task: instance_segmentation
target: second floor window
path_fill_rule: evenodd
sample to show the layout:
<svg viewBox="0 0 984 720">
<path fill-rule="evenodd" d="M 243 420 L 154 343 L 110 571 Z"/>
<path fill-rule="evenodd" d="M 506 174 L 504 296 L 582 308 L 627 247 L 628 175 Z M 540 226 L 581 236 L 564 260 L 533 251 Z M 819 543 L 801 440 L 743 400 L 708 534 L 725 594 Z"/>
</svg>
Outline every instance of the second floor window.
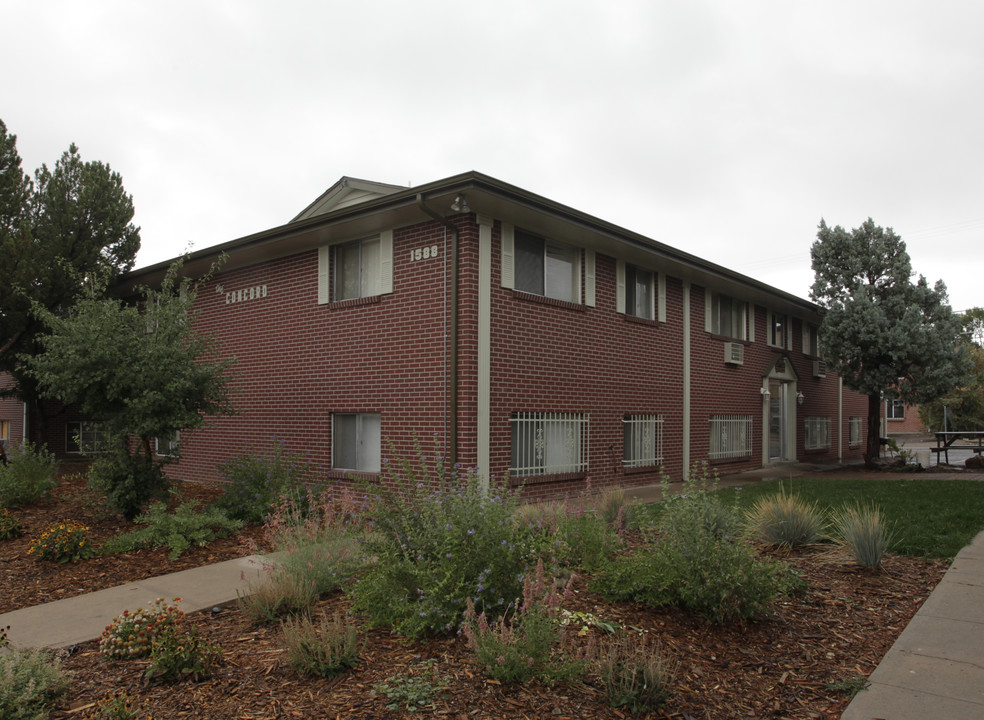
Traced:
<svg viewBox="0 0 984 720">
<path fill-rule="evenodd" d="M 746 339 L 746 303 L 726 295 L 715 293 L 711 294 L 710 314 L 710 332 L 727 337 L 742 340 Z"/>
<path fill-rule="evenodd" d="M 887 418 L 895 420 L 905 420 L 905 404 L 903 400 L 899 399 L 892 399 L 887 402 Z"/>
<path fill-rule="evenodd" d="M 787 347 L 788 333 L 788 319 L 785 314 L 777 313 L 771 313 L 771 319 L 769 331 L 769 344 L 774 346 L 783 348 Z"/>
<path fill-rule="evenodd" d="M 525 292 L 570 302 L 580 302 L 580 283 L 579 252 L 576 248 L 553 242 L 516 229 L 515 236 L 515 289 Z"/>
<path fill-rule="evenodd" d="M 380 293 L 379 267 L 380 263 L 380 243 L 378 237 L 337 246 L 334 250 L 334 300 L 338 301 L 366 297 Z"/>
<path fill-rule="evenodd" d="M 626 314 L 650 320 L 654 319 L 654 273 L 630 265 L 625 265 L 625 310 Z"/>
</svg>

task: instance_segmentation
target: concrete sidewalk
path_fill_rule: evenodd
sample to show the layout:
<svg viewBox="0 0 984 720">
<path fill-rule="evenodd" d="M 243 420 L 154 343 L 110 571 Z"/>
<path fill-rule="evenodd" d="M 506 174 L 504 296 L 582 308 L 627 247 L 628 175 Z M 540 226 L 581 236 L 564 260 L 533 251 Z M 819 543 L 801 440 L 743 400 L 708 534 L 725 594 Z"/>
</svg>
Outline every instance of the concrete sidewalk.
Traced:
<svg viewBox="0 0 984 720">
<path fill-rule="evenodd" d="M 147 608 L 159 597 L 169 602 L 174 598 L 182 598 L 178 605 L 186 614 L 208 609 L 237 599 L 237 592 L 245 592 L 250 582 L 255 585 L 268 561 L 261 556 L 254 555 L 130 583 L 74 597 L 0 614 L 0 627 L 10 627 L 8 638 L 13 647 L 63 648 L 98 638 L 113 619 L 127 609 Z"/>
<path fill-rule="evenodd" d="M 980 533 L 956 558 L 942 580 L 911 621 L 870 677 L 870 687 L 857 695 L 842 715 L 842 720 L 912 720 L 930 718 L 953 720 L 979 720 L 984 717 L 984 533 Z"/>
</svg>

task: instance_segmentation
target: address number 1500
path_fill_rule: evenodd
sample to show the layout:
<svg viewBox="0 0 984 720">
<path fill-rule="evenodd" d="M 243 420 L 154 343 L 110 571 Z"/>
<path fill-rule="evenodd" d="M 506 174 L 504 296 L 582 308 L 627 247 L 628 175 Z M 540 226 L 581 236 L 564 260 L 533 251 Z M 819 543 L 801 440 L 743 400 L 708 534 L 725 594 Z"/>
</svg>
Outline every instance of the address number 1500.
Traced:
<svg viewBox="0 0 984 720">
<path fill-rule="evenodd" d="M 429 246 L 415 249 L 410 251 L 410 261 L 415 261 L 426 260 L 432 258 L 436 258 L 438 255 L 439 249 L 437 244 Z"/>
</svg>

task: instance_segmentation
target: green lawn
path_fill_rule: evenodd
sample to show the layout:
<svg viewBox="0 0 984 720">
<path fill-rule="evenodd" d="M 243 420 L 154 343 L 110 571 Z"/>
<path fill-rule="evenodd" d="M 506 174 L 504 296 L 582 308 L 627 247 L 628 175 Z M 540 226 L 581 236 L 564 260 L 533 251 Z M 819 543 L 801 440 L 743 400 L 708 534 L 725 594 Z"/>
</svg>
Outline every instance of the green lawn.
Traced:
<svg viewBox="0 0 984 720">
<path fill-rule="evenodd" d="M 896 535 L 890 551 L 899 554 L 950 560 L 984 528 L 984 482 L 968 480 L 917 480 L 852 479 L 836 477 L 822 477 L 764 481 L 737 488 L 726 488 L 718 491 L 725 498 L 744 508 L 750 507 L 758 498 L 777 493 L 782 488 L 809 502 L 816 501 L 821 509 L 835 509 L 857 503 L 878 505 Z"/>
</svg>

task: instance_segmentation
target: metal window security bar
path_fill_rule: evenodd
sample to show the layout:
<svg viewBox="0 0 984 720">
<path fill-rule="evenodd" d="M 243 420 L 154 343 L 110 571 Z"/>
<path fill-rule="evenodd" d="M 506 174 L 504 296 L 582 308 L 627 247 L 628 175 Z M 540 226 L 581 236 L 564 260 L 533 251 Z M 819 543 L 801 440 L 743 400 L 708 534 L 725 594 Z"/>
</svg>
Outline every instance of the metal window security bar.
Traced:
<svg viewBox="0 0 984 720">
<path fill-rule="evenodd" d="M 662 415 L 628 415 L 623 418 L 624 436 L 624 456 L 623 463 L 624 467 L 640 467 L 661 464 L 663 460 L 662 453 L 662 439 L 663 419 Z"/>
<path fill-rule="evenodd" d="M 588 469 L 588 415 L 580 413 L 557 413 L 517 412 L 510 418 L 512 434 L 512 455 L 510 475 L 521 476 L 582 472 Z"/>
<path fill-rule="evenodd" d="M 805 438 L 805 450 L 812 450 L 829 448 L 829 418 L 825 417 L 809 417 L 804 420 Z"/>
<path fill-rule="evenodd" d="M 717 459 L 750 456 L 752 452 L 751 444 L 752 432 L 752 417 L 739 415 L 718 415 L 710 417 L 710 445 L 708 455 L 710 459 Z"/>
</svg>

